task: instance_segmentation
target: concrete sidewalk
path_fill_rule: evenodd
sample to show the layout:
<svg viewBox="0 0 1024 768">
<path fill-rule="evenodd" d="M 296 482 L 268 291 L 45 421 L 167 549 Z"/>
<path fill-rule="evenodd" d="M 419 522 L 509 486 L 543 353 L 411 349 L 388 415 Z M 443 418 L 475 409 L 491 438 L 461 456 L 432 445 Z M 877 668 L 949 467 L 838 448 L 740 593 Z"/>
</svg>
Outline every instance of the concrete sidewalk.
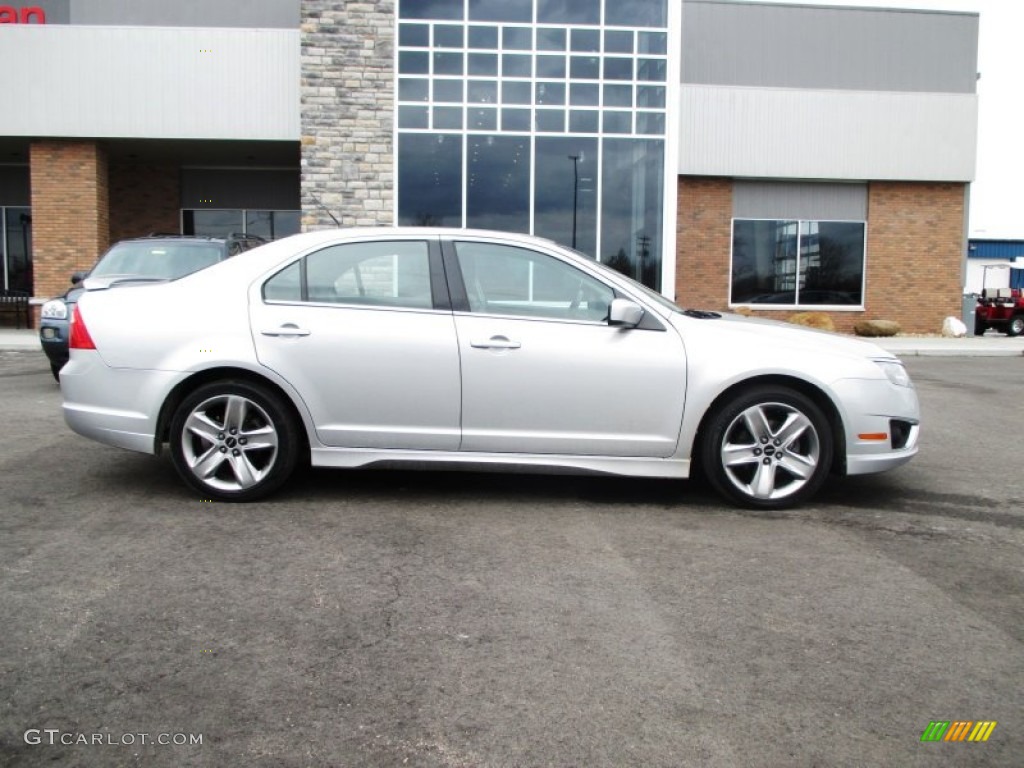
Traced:
<svg viewBox="0 0 1024 768">
<path fill-rule="evenodd" d="M 919 337 L 901 336 L 878 339 L 867 339 L 900 356 L 958 356 L 971 357 L 1024 356 L 1024 336 L 1012 338 L 999 334 L 990 333 L 981 337 L 970 336 L 965 338 Z M 33 350 L 42 352 L 37 330 L 0 329 L 0 351 L 16 351 Z"/>
</svg>

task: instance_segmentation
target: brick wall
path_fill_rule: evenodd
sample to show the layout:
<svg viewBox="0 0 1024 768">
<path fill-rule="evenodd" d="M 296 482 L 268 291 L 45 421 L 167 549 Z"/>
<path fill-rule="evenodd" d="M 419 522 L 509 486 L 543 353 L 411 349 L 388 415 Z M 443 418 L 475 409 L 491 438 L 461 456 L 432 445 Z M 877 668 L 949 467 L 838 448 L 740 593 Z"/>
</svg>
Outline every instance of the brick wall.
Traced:
<svg viewBox="0 0 1024 768">
<path fill-rule="evenodd" d="M 961 316 L 962 269 L 964 242 L 965 186 L 959 183 L 874 182 L 869 185 L 867 281 L 866 314 L 869 318 L 897 319 L 906 333 L 939 333 L 945 316 Z"/>
<path fill-rule="evenodd" d="M 126 238 L 142 236 L 153 232 L 180 233 L 180 171 L 176 165 L 139 165 L 111 162 L 109 172 L 110 222 L 110 239 L 112 243 Z"/>
<path fill-rule="evenodd" d="M 680 177 L 678 185 L 676 300 L 681 306 L 725 311 L 728 306 L 730 271 L 732 200 L 732 184 L 731 179 L 691 177 Z"/>
<path fill-rule="evenodd" d="M 945 316 L 961 317 L 961 305 L 965 202 L 963 183 L 875 182 L 869 183 L 865 311 L 828 312 L 839 332 L 852 333 L 855 322 L 862 319 L 890 319 L 898 321 L 905 333 L 939 333 Z M 728 310 L 731 242 L 732 184 L 730 179 L 679 177 L 677 236 L 677 302 L 684 306 L 721 310 Z M 784 320 L 798 310 L 749 311 L 749 315 Z"/>
<path fill-rule="evenodd" d="M 31 201 L 33 220 L 33 254 L 34 296 L 46 298 L 64 292 L 69 285 L 69 278 L 72 272 L 89 268 L 109 245 L 109 207 L 107 158 L 104 149 L 94 141 L 37 141 L 32 143 L 30 153 Z"/>
<path fill-rule="evenodd" d="M 336 226 L 324 208 L 330 211 L 343 226 L 389 225 L 393 223 L 394 6 L 391 0 L 341 3 L 336 0 L 301 0 L 301 64 L 302 186 L 303 230 Z"/>
</svg>

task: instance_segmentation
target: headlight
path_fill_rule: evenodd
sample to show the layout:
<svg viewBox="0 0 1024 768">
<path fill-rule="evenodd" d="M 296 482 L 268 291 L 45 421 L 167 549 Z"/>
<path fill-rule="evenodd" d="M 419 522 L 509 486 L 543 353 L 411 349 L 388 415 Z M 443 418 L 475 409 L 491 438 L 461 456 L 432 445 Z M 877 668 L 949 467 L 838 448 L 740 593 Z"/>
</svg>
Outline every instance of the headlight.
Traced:
<svg viewBox="0 0 1024 768">
<path fill-rule="evenodd" d="M 875 360 L 876 364 L 880 367 L 887 377 L 894 385 L 906 387 L 913 387 L 912 382 L 902 362 L 891 360 Z"/>
<path fill-rule="evenodd" d="M 41 317 L 45 319 L 55 319 L 62 320 L 67 319 L 68 316 L 66 303 L 60 299 L 48 301 L 42 305 Z"/>
</svg>

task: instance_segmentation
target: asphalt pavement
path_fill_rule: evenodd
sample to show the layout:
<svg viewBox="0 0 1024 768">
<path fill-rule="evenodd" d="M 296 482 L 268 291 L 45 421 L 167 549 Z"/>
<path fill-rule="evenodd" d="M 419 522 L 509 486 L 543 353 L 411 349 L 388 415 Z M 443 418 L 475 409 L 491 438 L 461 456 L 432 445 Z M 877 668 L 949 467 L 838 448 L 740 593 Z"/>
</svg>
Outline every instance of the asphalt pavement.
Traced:
<svg viewBox="0 0 1024 768">
<path fill-rule="evenodd" d="M 885 475 L 837 480 L 812 505 L 764 515 L 725 507 L 702 483 L 522 475 L 308 470 L 272 500 L 252 505 L 209 504 L 189 493 L 167 460 L 100 446 L 70 433 L 61 420 L 59 391 L 40 352 L 0 352 L 0 746 L 0 766 L 510 766 L 723 766 L 1019 766 L 1024 752 L 1024 498 L 1015 425 L 1023 423 L 1021 358 L 908 358 L 924 410 L 923 450 L 911 464 Z M 987 742 L 921 742 L 931 722 L 997 722 Z"/>
</svg>

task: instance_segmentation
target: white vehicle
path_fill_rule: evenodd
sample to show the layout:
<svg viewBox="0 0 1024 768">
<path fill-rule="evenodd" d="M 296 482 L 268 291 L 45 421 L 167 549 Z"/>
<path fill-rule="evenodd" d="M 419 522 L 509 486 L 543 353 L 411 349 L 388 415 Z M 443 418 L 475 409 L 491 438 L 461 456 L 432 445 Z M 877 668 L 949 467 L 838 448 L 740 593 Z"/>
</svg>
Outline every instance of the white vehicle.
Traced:
<svg viewBox="0 0 1024 768">
<path fill-rule="evenodd" d="M 157 284 L 97 286 L 83 294 L 73 314 L 70 361 L 60 374 L 66 421 L 76 432 L 107 444 L 155 455 L 165 443 L 182 478 L 203 496 L 232 501 L 256 500 L 280 487 L 301 459 L 318 466 L 528 467 L 636 476 L 686 478 L 699 466 L 722 496 L 754 508 L 781 508 L 809 499 L 831 473 L 859 475 L 898 467 L 917 453 L 919 410 L 916 393 L 900 361 L 871 343 L 767 321 L 681 309 L 648 288 L 552 242 L 521 235 L 463 230 L 394 228 L 323 231 L 289 237 L 180 279 Z"/>
</svg>

